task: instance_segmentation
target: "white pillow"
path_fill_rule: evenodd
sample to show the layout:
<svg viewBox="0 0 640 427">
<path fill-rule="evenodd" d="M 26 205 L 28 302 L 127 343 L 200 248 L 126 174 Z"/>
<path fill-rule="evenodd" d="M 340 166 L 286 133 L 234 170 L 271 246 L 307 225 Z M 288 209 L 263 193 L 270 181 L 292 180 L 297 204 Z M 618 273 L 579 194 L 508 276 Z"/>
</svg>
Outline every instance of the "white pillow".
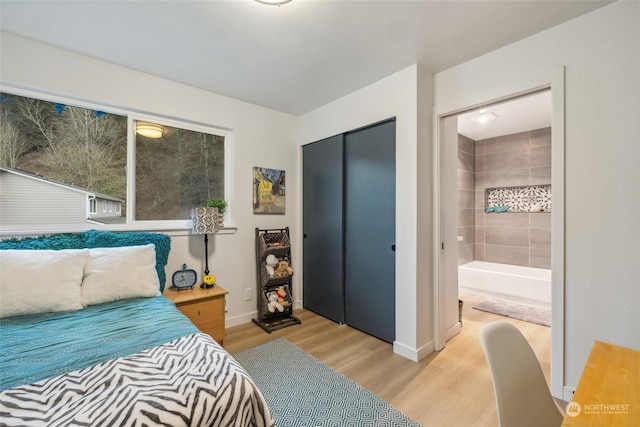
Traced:
<svg viewBox="0 0 640 427">
<path fill-rule="evenodd" d="M 8 317 L 29 314 L 75 310 L 83 308 L 81 301 L 81 286 L 85 262 L 89 254 L 89 249 L 72 249 L 68 250 L 0 250 L 0 317 Z"/>
<path fill-rule="evenodd" d="M 155 245 L 150 244 L 143 246 L 128 246 L 108 248 L 89 248 L 89 257 L 85 265 L 84 276 L 82 283 L 82 302 L 85 306 L 98 304 L 136 297 L 151 297 L 160 295 L 159 286 L 159 281 L 155 267 L 156 263 Z"/>
</svg>

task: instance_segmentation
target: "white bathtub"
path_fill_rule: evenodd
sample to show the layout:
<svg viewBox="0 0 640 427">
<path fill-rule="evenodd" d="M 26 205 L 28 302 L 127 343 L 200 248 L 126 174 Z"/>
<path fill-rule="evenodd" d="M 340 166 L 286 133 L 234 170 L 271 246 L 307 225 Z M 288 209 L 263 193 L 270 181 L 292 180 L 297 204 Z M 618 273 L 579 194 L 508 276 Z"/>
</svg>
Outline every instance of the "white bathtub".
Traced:
<svg viewBox="0 0 640 427">
<path fill-rule="evenodd" d="M 458 267 L 458 283 L 460 292 L 513 302 L 550 310 L 551 294 L 551 270 L 479 261 L 473 261 Z"/>
</svg>

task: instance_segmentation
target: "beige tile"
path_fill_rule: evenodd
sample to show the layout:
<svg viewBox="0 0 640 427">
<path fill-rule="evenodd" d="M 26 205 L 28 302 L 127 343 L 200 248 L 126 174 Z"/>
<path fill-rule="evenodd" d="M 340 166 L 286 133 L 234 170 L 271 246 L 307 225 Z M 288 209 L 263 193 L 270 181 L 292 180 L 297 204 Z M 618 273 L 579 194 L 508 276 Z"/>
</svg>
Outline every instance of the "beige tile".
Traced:
<svg viewBox="0 0 640 427">
<path fill-rule="evenodd" d="M 551 166 L 547 167 L 538 167 L 530 169 L 529 180 L 529 185 L 543 185 L 551 183 Z"/>
<path fill-rule="evenodd" d="M 529 227 L 529 213 L 490 213 L 485 215 L 485 226 L 500 227 Z"/>
<path fill-rule="evenodd" d="M 465 152 L 470 154 L 475 155 L 475 141 L 463 135 L 458 134 L 458 149 Z"/>
<path fill-rule="evenodd" d="M 533 248 L 547 249 L 551 249 L 551 228 L 530 228 L 530 247 Z"/>
<path fill-rule="evenodd" d="M 484 186 L 487 188 L 522 186 L 529 184 L 529 168 L 527 168 L 488 172 L 484 174 Z"/>
<path fill-rule="evenodd" d="M 485 147 L 485 155 L 502 152 L 525 150 L 529 148 L 529 131 L 508 135 L 487 139 L 483 140 Z"/>
<path fill-rule="evenodd" d="M 529 214 L 530 224 L 531 228 L 551 228 L 551 213 L 545 212 L 538 213 L 533 213 Z"/>
<path fill-rule="evenodd" d="M 529 228 L 515 227 L 491 227 L 487 226 L 485 229 L 485 243 L 489 245 L 503 245 L 521 247 L 529 247 Z"/>
<path fill-rule="evenodd" d="M 476 155 L 475 158 L 475 171 L 476 173 L 481 172 L 485 172 L 485 155 Z"/>
<path fill-rule="evenodd" d="M 458 265 L 460 265 L 465 264 L 474 260 L 474 245 L 466 245 L 462 246 L 458 246 Z"/>
<path fill-rule="evenodd" d="M 484 261 L 485 261 L 485 246 L 487 245 L 481 244 L 477 244 L 477 242 L 474 246 L 474 256 L 475 260 Z"/>
<path fill-rule="evenodd" d="M 493 245 L 485 244 L 485 261 L 516 265 L 529 266 L 529 248 L 505 246 L 501 245 Z"/>
<path fill-rule="evenodd" d="M 475 190 L 475 174 L 470 171 L 458 169 L 458 185 L 459 189 L 470 190 Z"/>
<path fill-rule="evenodd" d="M 475 191 L 475 203 L 474 205 L 476 209 L 480 209 L 484 210 L 486 206 L 486 193 L 483 189 L 479 191 Z"/>
<path fill-rule="evenodd" d="M 485 219 L 487 214 L 485 213 L 484 209 L 475 209 L 474 212 L 474 222 L 476 226 L 484 226 L 485 224 Z"/>
<path fill-rule="evenodd" d="M 459 258 L 467 263 L 472 255 L 474 259 L 518 265 L 529 265 L 540 268 L 550 268 L 551 260 L 551 214 L 547 212 L 543 213 L 514 213 L 488 214 L 484 213 L 485 201 L 485 188 L 491 188 L 549 184 L 551 180 L 551 128 L 543 128 L 517 134 L 483 140 L 475 142 L 475 157 L 472 165 L 476 173 L 471 173 L 470 162 L 473 157 L 469 141 L 461 137 L 459 148 L 464 153 L 459 156 L 465 170 L 458 172 L 460 190 L 469 190 L 472 185 L 476 192 L 459 191 L 459 206 L 464 209 L 459 212 L 459 222 L 461 226 L 458 232 L 464 239 L 459 245 Z M 473 219 L 475 227 L 468 225 L 471 211 L 467 206 L 472 198 L 474 202 Z"/>
<path fill-rule="evenodd" d="M 458 192 L 458 207 L 461 209 L 475 209 L 475 191 L 471 190 L 467 190 L 460 189 Z"/>
<path fill-rule="evenodd" d="M 468 226 L 464 227 L 458 227 L 458 236 L 462 236 L 463 237 L 463 241 L 459 243 L 460 247 L 462 245 L 471 245 L 474 243 L 475 237 L 475 227 L 473 226 Z"/>
<path fill-rule="evenodd" d="M 526 150 L 522 150 L 503 152 L 485 155 L 485 172 L 491 172 L 518 169 L 529 169 L 529 151 L 527 148 Z"/>
<path fill-rule="evenodd" d="M 530 149 L 530 167 L 533 168 L 551 166 L 551 145 L 548 146 L 538 147 Z"/>
<path fill-rule="evenodd" d="M 473 228 L 475 229 L 474 238 L 475 243 L 485 244 L 485 227 L 481 226 L 477 226 Z"/>
<path fill-rule="evenodd" d="M 472 172 L 475 171 L 475 156 L 471 154 L 462 151 L 458 151 L 458 168 L 460 169 L 467 170 Z"/>
<path fill-rule="evenodd" d="M 476 172 L 475 175 L 475 189 L 478 190 L 484 190 L 485 188 L 485 175 L 487 175 L 483 172 Z"/>
<path fill-rule="evenodd" d="M 474 221 L 475 209 L 458 209 L 458 226 L 473 226 L 475 222 Z"/>
<path fill-rule="evenodd" d="M 535 130 L 530 131 L 530 147 L 549 146 L 551 145 L 551 127 L 546 127 L 548 128 L 543 128 Z"/>
<path fill-rule="evenodd" d="M 546 249 L 532 248 L 530 251 L 530 267 L 550 269 L 551 267 L 551 249 Z"/>
</svg>

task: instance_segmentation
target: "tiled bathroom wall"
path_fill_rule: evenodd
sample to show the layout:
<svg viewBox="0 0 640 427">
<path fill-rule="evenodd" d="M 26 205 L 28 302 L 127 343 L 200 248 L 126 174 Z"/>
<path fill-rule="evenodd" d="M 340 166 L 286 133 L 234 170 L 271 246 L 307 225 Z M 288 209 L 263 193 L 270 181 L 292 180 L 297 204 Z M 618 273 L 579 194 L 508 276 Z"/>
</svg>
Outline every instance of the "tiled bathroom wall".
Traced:
<svg viewBox="0 0 640 427">
<path fill-rule="evenodd" d="M 475 179 L 476 150 L 475 141 L 462 135 L 458 135 L 458 236 L 462 237 L 462 241 L 458 241 L 458 266 L 474 260 L 475 238 L 475 198 L 476 196 Z"/>
<path fill-rule="evenodd" d="M 463 136 L 459 136 L 458 152 L 459 204 L 459 232 L 463 239 L 459 244 L 459 265 L 475 259 L 485 261 L 542 268 L 551 268 L 551 216 L 550 212 L 522 213 L 485 213 L 485 189 L 490 188 L 551 184 L 551 128 L 545 128 L 515 134 L 482 140 L 474 142 Z M 469 199 L 473 200 L 473 214 L 469 212 Z M 469 186 L 473 188 L 473 198 L 469 193 Z M 472 229 L 474 237 L 467 237 Z"/>
</svg>

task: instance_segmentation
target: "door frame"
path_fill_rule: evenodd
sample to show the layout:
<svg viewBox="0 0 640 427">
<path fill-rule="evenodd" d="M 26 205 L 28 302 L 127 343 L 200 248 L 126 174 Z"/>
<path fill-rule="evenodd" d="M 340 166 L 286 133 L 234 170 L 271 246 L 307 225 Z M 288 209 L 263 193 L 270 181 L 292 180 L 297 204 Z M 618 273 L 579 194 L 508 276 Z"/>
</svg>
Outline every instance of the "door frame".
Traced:
<svg viewBox="0 0 640 427">
<path fill-rule="evenodd" d="M 434 263 L 434 342 L 436 351 L 445 348 L 447 337 L 445 318 L 446 310 L 459 309 L 456 307 L 446 307 L 445 303 L 446 287 L 444 269 L 446 257 L 452 255 L 442 249 L 442 245 L 450 236 L 446 236 L 446 218 L 458 215 L 454 212 L 447 215 L 440 211 L 443 207 L 442 199 L 445 188 L 443 170 L 447 167 L 441 163 L 440 158 L 442 151 L 441 145 L 445 140 L 443 123 L 446 118 L 484 105 L 496 103 L 538 91 L 550 87 L 552 100 L 552 177 L 553 199 L 551 243 L 552 284 L 551 307 L 552 326 L 551 333 L 551 392 L 553 396 L 567 401 L 571 400 L 570 390 L 564 386 L 564 337 L 565 333 L 564 316 L 565 238 L 565 70 L 563 65 L 551 70 L 551 80 L 548 84 L 517 93 L 511 93 L 496 99 L 486 100 L 480 104 L 472 105 L 456 110 L 439 114 L 434 112 L 434 203 Z"/>
</svg>

